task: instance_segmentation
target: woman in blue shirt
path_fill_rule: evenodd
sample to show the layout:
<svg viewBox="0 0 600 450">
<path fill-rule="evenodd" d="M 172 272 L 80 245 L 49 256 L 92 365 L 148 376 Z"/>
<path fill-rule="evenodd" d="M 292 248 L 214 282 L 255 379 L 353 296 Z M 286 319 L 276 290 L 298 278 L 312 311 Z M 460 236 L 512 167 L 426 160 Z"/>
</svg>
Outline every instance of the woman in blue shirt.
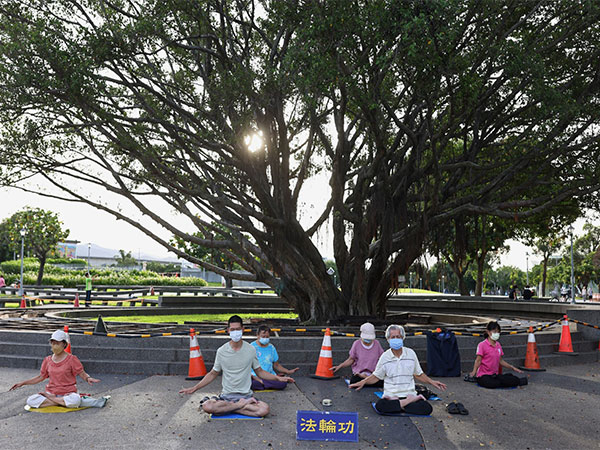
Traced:
<svg viewBox="0 0 600 450">
<path fill-rule="evenodd" d="M 278 354 L 276 349 L 270 342 L 270 328 L 264 324 L 259 326 L 257 333 L 257 339 L 250 344 L 255 347 L 257 356 L 262 369 L 275 375 L 280 374 L 290 375 L 296 372 L 300 368 L 287 369 L 280 364 Z M 270 389 L 283 390 L 287 385 L 287 383 L 274 380 L 264 380 L 260 378 L 253 372 L 252 377 L 252 390 L 259 390 Z"/>
</svg>

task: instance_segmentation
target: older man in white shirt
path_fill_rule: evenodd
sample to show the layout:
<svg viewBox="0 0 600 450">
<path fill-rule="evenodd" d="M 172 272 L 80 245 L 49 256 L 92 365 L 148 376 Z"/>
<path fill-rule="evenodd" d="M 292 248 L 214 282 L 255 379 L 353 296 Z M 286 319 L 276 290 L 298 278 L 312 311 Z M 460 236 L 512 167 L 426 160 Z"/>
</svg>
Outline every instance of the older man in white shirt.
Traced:
<svg viewBox="0 0 600 450">
<path fill-rule="evenodd" d="M 411 348 L 404 347 L 405 329 L 399 325 L 390 325 L 386 330 L 386 337 L 391 347 L 382 354 L 372 375 L 356 383 L 351 384 L 350 387 L 359 390 L 366 384 L 373 384 L 380 380 L 384 380 L 384 393 L 382 399 L 377 402 L 376 407 L 380 413 L 399 413 L 404 412 L 409 414 L 428 415 L 432 412 L 432 407 L 422 395 L 417 395 L 415 388 L 415 379 L 422 383 L 427 383 L 441 390 L 446 390 L 446 384 L 429 378 L 422 370 L 415 352 Z"/>
</svg>

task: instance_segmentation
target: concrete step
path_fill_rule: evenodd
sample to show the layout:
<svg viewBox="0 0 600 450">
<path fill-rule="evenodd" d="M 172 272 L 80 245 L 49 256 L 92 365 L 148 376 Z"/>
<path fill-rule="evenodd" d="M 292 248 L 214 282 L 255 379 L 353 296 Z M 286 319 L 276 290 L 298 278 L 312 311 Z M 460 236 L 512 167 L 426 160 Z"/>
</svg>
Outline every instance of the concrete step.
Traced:
<svg viewBox="0 0 600 450">
<path fill-rule="evenodd" d="M 189 336 L 179 336 L 148 338 L 116 338 L 71 334 L 73 353 L 79 357 L 87 368 L 91 367 L 97 373 L 187 374 L 189 354 Z M 43 358 L 50 354 L 47 333 L 0 331 L 0 366 L 38 368 Z M 573 348 L 580 356 L 556 355 L 560 332 L 537 333 L 536 339 L 542 367 L 595 361 L 597 357 L 597 342 L 587 339 L 576 330 L 572 335 Z M 272 338 L 273 344 L 277 347 L 281 364 L 288 368 L 301 367 L 301 374 L 311 374 L 316 367 L 322 342 L 322 337 L 298 337 Z M 503 336 L 501 340 L 507 361 L 515 365 L 521 365 L 525 359 L 527 334 Z M 471 336 L 457 336 L 463 372 L 471 370 L 475 356 L 475 348 L 482 338 Z M 227 336 L 203 336 L 198 339 L 207 368 L 212 367 L 217 349 L 229 340 Z M 347 358 L 349 349 L 356 338 L 332 337 L 333 363 L 338 364 Z M 411 336 L 406 339 L 406 345 L 416 351 L 422 366 L 426 371 L 427 354 L 426 350 L 427 340 L 425 336 Z M 386 349 L 385 341 L 379 340 Z M 250 335 L 246 341 L 251 342 Z"/>
</svg>

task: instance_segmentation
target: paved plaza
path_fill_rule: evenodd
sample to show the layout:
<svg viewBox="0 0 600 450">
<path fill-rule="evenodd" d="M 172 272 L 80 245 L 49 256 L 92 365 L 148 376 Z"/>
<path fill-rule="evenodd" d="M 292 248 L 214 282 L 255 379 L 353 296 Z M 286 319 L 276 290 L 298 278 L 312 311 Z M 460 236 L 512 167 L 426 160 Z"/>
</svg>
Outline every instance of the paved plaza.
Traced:
<svg viewBox="0 0 600 450">
<path fill-rule="evenodd" d="M 524 449 L 599 449 L 600 443 L 600 363 L 549 368 L 547 372 L 531 373 L 529 386 L 511 390 L 487 390 L 457 378 L 443 378 L 449 389 L 441 395 L 443 401 L 432 402 L 434 409 L 431 417 L 385 417 L 374 414 L 369 402 L 375 399 L 372 388 L 366 388 L 359 392 L 349 390 L 342 380 L 322 381 L 301 376 L 283 392 L 256 393 L 257 397 L 269 402 L 272 414 L 261 420 L 213 420 L 198 410 L 200 398 L 220 391 L 220 378 L 192 396 L 181 395 L 177 391 L 194 383 L 175 376 L 141 376 L 92 374 L 103 381 L 90 387 L 80 382 L 80 391 L 100 395 L 110 394 L 112 398 L 104 409 L 90 409 L 64 414 L 46 414 L 27 412 L 23 408 L 27 396 L 39 391 L 42 385 L 24 387 L 15 391 L 7 391 L 14 382 L 36 376 L 37 370 L 0 368 L 0 435 L 3 449 L 34 449 L 83 448 L 106 449 L 124 448 L 137 449 L 363 449 L 467 449 L 471 448 Z M 295 419 L 297 410 L 323 410 L 322 398 L 332 398 L 333 404 L 329 409 L 337 411 L 358 411 L 360 443 L 295 441 Z M 462 402 L 469 411 L 469 415 L 449 415 L 445 409 L 446 404 L 452 401 Z"/>
</svg>

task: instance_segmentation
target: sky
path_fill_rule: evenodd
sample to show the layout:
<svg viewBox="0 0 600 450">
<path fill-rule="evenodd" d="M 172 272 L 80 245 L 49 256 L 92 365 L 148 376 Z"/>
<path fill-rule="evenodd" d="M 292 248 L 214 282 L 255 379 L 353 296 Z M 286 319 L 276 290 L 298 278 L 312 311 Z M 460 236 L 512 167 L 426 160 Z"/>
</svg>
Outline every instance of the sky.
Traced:
<svg viewBox="0 0 600 450">
<path fill-rule="evenodd" d="M 118 250 L 130 251 L 134 256 L 143 253 L 160 258 L 175 257 L 158 243 L 137 229 L 105 212 L 84 204 L 79 204 L 48 198 L 14 189 L 0 188 L 0 222 L 26 206 L 43 208 L 57 213 L 66 228 L 70 230 L 69 238 L 85 243 L 89 242 L 102 247 Z M 501 256 L 500 265 L 510 265 L 525 270 L 539 263 L 540 259 L 529 248 L 517 241 L 507 241 L 511 251 Z M 304 225 L 311 223 L 314 217 L 321 212 L 323 204 L 327 196 L 323 195 L 323 187 L 321 181 L 306 186 L 304 213 L 301 219 Z M 323 230 L 315 239 L 324 257 L 332 259 L 332 234 Z M 576 235 L 581 234 L 586 218 L 580 218 L 574 225 Z M 124 211 L 138 220 L 144 219 L 132 208 Z M 171 216 L 173 221 L 180 220 L 169 211 L 162 211 L 163 214 Z M 163 232 L 162 237 L 169 239 L 169 233 Z M 529 252 L 529 262 L 525 255 Z M 179 225 L 184 226 L 183 222 Z"/>
</svg>

